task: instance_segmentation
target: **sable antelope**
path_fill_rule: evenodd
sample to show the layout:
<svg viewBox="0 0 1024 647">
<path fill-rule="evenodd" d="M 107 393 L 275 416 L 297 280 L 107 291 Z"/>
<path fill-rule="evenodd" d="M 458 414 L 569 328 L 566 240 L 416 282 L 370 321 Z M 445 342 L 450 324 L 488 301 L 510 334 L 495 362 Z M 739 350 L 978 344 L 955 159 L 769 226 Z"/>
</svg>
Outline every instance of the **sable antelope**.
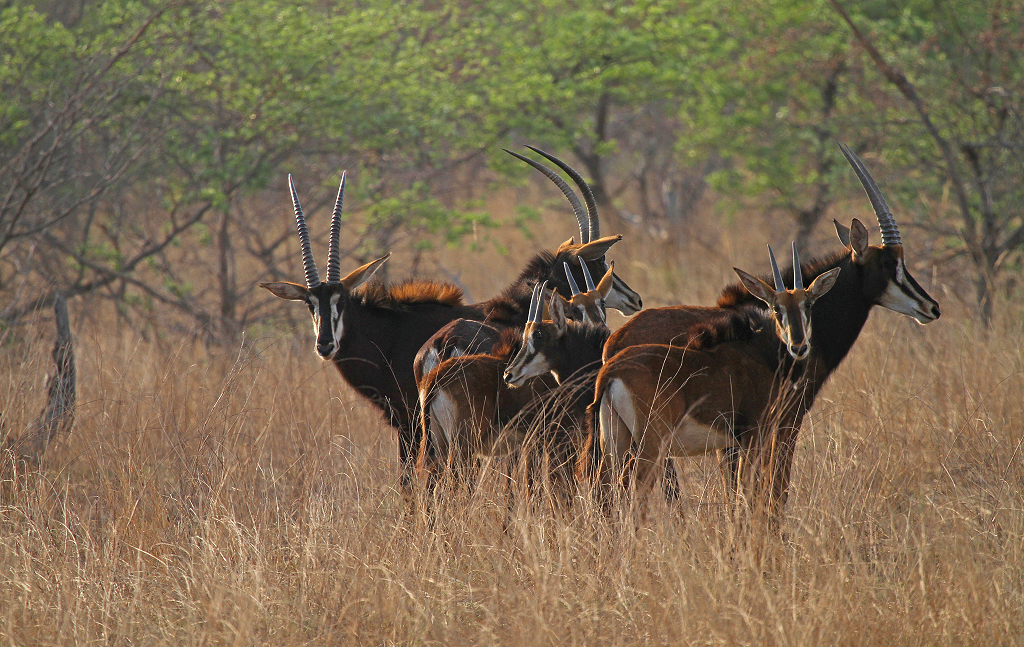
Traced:
<svg viewBox="0 0 1024 647">
<path fill-rule="evenodd" d="M 375 285 L 366 283 L 390 254 L 375 260 L 342 277 L 340 270 L 340 233 L 345 181 L 343 174 L 332 219 L 326 280 L 321 281 L 311 249 L 308 232 L 294 182 L 289 174 L 289 184 L 302 253 L 306 285 L 284 282 L 261 283 L 262 287 L 283 299 L 305 302 L 310 311 L 316 335 L 316 352 L 322 359 L 333 361 L 343 378 L 362 395 L 383 411 L 388 420 L 399 432 L 399 456 L 402 467 L 409 468 L 413 459 L 416 436 L 411 416 L 417 397 L 412 365 L 416 352 L 433 333 L 452 320 L 484 316 L 478 307 L 462 305 L 462 291 L 453 285 L 426 281 L 414 281 L 391 286 Z"/>
<path fill-rule="evenodd" d="M 838 366 L 856 340 L 872 308 L 877 305 L 912 317 L 923 325 L 940 317 L 939 305 L 914 279 L 906 268 L 903 247 L 896 222 L 876 183 L 859 158 L 847 146 L 840 144 L 841 149 L 859 178 L 872 205 L 882 233 L 882 246 L 870 246 L 866 227 L 855 218 L 849 228 L 834 221 L 838 236 L 845 247 L 843 251 L 814 260 L 801 267 L 801 277 L 807 284 L 820 274 L 833 268 L 842 268 L 842 277 L 834 289 L 815 306 L 815 316 L 822 339 L 811 341 L 820 351 L 821 360 L 829 367 L 822 379 Z M 643 344 L 687 345 L 690 326 L 748 308 L 763 307 L 741 284 L 733 284 L 724 289 L 716 307 L 680 306 L 644 310 L 610 336 L 604 352 L 605 361 L 628 346 Z"/>
<path fill-rule="evenodd" d="M 554 451 L 554 466 L 571 466 L 581 435 L 570 430 L 582 428 L 583 415 L 594 384 L 581 382 L 580 374 L 595 373 L 600 364 L 600 352 L 609 332 L 604 325 L 573 322 L 566 317 L 571 303 L 552 291 L 546 306 L 552 321 L 543 321 L 545 284 L 534 288 L 529 319 L 522 334 L 512 328 L 504 331 L 501 341 L 489 354 L 465 356 L 447 359 L 423 379 L 420 392 L 422 424 L 426 438 L 421 450 L 418 466 L 429 475 L 439 467 L 431 458 L 464 467 L 473 454 L 503 455 L 521 447 L 528 432 L 546 411 L 539 401 L 555 399 L 561 408 L 552 425 L 545 425 L 547 446 Z M 567 393 L 555 391 L 559 385 L 567 385 Z"/>
<path fill-rule="evenodd" d="M 812 405 L 818 392 L 852 347 L 873 307 L 877 305 L 912 317 L 923 325 L 940 317 L 939 305 L 911 276 L 905 265 L 903 247 L 896 222 L 876 183 L 859 158 L 845 145 L 839 146 L 858 176 L 872 205 L 882 233 L 882 246 L 870 246 L 866 227 L 856 218 L 849 229 L 835 222 L 838 235 L 846 248 L 842 251 L 804 264 L 794 263 L 794 277 L 799 276 L 804 285 L 832 269 L 841 269 L 841 273 L 832 289 L 814 304 L 811 311 L 815 326 L 809 336 L 814 353 L 805 363 L 800 405 L 790 427 L 778 437 L 777 473 L 785 477 L 776 482 L 774 509 L 781 510 L 786 499 L 793 444 L 804 414 Z M 605 361 L 630 347 L 640 344 L 669 344 L 675 347 L 689 344 L 693 332 L 709 322 L 741 316 L 757 317 L 762 310 L 759 302 L 740 283 L 725 287 L 716 308 L 685 307 L 663 308 L 642 312 L 611 336 L 605 347 Z M 739 447 L 727 447 L 725 451 L 725 467 L 732 483 L 741 468 Z"/>
<path fill-rule="evenodd" d="M 569 202 L 577 219 L 581 242 L 577 245 L 572 238 L 559 246 L 555 253 L 543 252 L 533 258 L 518 278 L 500 294 L 488 301 L 476 305 L 485 313 L 485 324 L 471 321 L 453 323 L 438 331 L 421 349 L 416 358 L 414 371 L 418 382 L 444 359 L 455 356 L 487 352 L 495 342 L 501 328 L 505 326 L 520 328 L 526 323 L 533 286 L 546 280 L 550 288 L 564 295 L 572 292 L 569 280 L 576 284 L 587 281 L 587 275 L 606 275 L 609 269 L 605 256 L 607 251 L 621 236 L 601 237 L 599 216 L 593 192 L 579 173 L 563 161 L 535 147 L 527 147 L 555 164 L 573 180 L 583 195 L 583 203 L 571 187 L 551 168 L 512 151 L 506 152 L 534 167 L 557 186 Z M 629 316 L 641 310 L 641 297 L 613 272 L 610 279 L 611 286 L 605 297 L 606 307 L 615 309 Z M 572 270 L 563 275 L 560 271 L 567 263 Z"/>
<path fill-rule="evenodd" d="M 771 492 L 759 491 L 751 494 L 768 497 L 766 510 L 773 514 L 780 508 L 788 482 L 791 449 L 805 404 L 802 392 L 805 362 L 818 350 L 809 341 L 814 334 L 812 306 L 836 284 L 840 267 L 821 273 L 805 290 L 799 270 L 794 272 L 794 289 L 786 289 L 774 255 L 769 248 L 775 286 L 735 268 L 743 286 L 770 309 L 731 314 L 716 322 L 707 322 L 692 332 L 689 346 L 643 345 L 628 347 L 608 360 L 599 372 L 590 414 L 592 424 L 589 447 L 580 460 L 581 477 L 593 476 L 595 469 L 606 481 L 611 473 L 624 475 L 622 469 L 627 452 L 633 447 L 635 476 L 639 492 L 651 488 L 653 468 L 665 456 L 690 456 L 728 449 L 742 449 L 755 458 L 774 451 L 768 460 Z M 800 267 L 794 242 L 794 268 Z M 730 479 L 730 487 L 737 485 L 736 479 Z"/>
</svg>

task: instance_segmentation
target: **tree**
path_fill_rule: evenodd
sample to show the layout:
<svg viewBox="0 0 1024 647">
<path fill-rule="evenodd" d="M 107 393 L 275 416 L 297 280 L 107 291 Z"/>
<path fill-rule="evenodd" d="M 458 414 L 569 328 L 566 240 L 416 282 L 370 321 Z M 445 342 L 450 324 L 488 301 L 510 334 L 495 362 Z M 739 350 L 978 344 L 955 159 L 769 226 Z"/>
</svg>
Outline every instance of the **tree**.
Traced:
<svg viewBox="0 0 1024 647">
<path fill-rule="evenodd" d="M 870 21 L 861 16 L 855 21 L 836 0 L 831 1 L 876 69 L 904 101 L 896 103 L 886 96 L 875 100 L 880 112 L 898 125 L 890 130 L 900 137 L 901 151 L 894 156 L 908 173 L 906 192 L 918 194 L 913 202 L 924 227 L 946 244 L 951 257 L 966 256 L 974 270 L 975 293 L 981 319 L 987 327 L 993 313 L 993 300 L 999 275 L 1008 268 L 1019 268 L 1024 247 L 1024 39 L 1019 28 L 1024 22 L 1024 3 L 1017 1 L 991 3 L 937 3 L 926 21 L 908 9 L 899 15 Z M 857 25 L 868 23 L 880 32 L 895 53 L 887 56 L 874 45 L 875 40 Z M 948 190 L 953 200 L 944 199 Z"/>
</svg>

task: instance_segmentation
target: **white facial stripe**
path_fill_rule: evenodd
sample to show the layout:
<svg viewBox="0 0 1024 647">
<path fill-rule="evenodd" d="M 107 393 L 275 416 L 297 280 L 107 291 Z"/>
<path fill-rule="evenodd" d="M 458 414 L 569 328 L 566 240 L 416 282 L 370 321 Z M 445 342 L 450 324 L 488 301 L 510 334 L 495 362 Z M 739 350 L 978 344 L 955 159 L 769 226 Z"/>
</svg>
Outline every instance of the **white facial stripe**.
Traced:
<svg viewBox="0 0 1024 647">
<path fill-rule="evenodd" d="M 340 292 L 331 296 L 330 300 L 332 321 L 335 342 L 340 345 L 340 341 L 343 333 L 343 322 L 337 307 L 341 296 Z"/>
</svg>

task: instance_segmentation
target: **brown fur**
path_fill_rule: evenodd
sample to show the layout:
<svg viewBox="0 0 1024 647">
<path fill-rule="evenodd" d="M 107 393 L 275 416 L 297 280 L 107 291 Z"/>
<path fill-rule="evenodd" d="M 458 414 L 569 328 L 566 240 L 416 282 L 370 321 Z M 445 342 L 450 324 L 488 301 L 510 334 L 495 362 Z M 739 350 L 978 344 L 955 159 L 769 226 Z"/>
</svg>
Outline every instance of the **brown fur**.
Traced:
<svg viewBox="0 0 1024 647">
<path fill-rule="evenodd" d="M 361 301 L 361 305 L 383 309 L 400 310 L 407 306 L 419 304 L 433 303 L 455 307 L 463 305 L 463 292 L 460 288 L 452 284 L 426 280 L 411 280 L 392 285 L 379 282 L 371 283 L 356 289 L 353 296 Z"/>
</svg>

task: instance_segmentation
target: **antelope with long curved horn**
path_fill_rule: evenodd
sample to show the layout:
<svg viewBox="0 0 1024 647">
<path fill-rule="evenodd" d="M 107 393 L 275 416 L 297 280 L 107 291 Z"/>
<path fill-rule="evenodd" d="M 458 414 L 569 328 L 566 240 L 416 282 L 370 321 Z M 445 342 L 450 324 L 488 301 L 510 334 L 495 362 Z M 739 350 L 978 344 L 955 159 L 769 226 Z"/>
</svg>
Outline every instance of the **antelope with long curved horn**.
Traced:
<svg viewBox="0 0 1024 647">
<path fill-rule="evenodd" d="M 391 254 L 362 265 L 342 278 L 340 264 L 341 221 L 346 178 L 343 173 L 332 217 L 326 280 L 321 281 L 311 248 L 307 226 L 294 182 L 289 174 L 289 185 L 301 250 L 306 283 L 270 282 L 259 284 L 279 298 L 306 303 L 312 318 L 316 337 L 316 352 L 322 359 L 332 361 L 347 382 L 382 411 L 399 433 L 399 461 L 405 469 L 403 480 L 408 484 L 415 453 L 415 425 L 411 415 L 415 408 L 416 389 L 411 368 L 415 354 L 425 341 L 441 327 L 456 319 L 484 316 L 480 309 L 463 305 L 461 290 L 452 285 L 428 281 L 418 281 L 389 286 L 369 284 L 369 280 Z"/>
<path fill-rule="evenodd" d="M 545 280 L 550 288 L 561 294 L 572 294 L 571 280 L 575 286 L 587 281 L 587 275 L 609 277 L 610 286 L 603 288 L 605 306 L 629 315 L 638 312 L 642 306 L 641 298 L 615 273 L 607 274 L 610 267 L 605 257 L 607 251 L 621 236 L 600 237 L 600 223 L 593 192 L 578 172 L 557 157 L 531 146 L 530 149 L 552 162 L 568 174 L 583 195 L 583 201 L 562 177 L 550 167 L 512 151 L 506 152 L 534 167 L 557 186 L 569 202 L 578 224 L 581 242 L 577 244 L 573 237 L 561 245 L 553 254 L 547 252 L 535 255 L 517 280 L 496 297 L 477 305 L 485 314 L 485 322 L 465 321 L 454 322 L 439 331 L 422 347 L 416 357 L 414 371 L 418 383 L 444 360 L 453 357 L 489 352 L 505 327 L 521 328 L 526 322 L 532 287 Z M 562 273 L 567 263 L 570 269 Z"/>
<path fill-rule="evenodd" d="M 877 305 L 914 318 L 918 323 L 925 324 L 940 318 L 939 304 L 913 279 L 905 264 L 904 250 L 896 222 L 877 185 L 859 158 L 846 145 L 840 145 L 841 150 L 854 169 L 868 196 L 883 234 L 882 245 L 870 246 L 867 228 L 856 217 L 848 228 L 834 221 L 837 233 L 845 248 L 838 252 L 803 263 L 794 262 L 793 277 L 805 284 L 828 271 L 838 268 L 843 270 L 834 287 L 813 305 L 814 330 L 808 336 L 815 354 L 807 364 L 803 393 L 803 408 L 793 424 L 798 429 L 803 414 L 812 404 L 820 389 L 852 348 L 872 309 Z M 611 335 L 604 349 L 605 361 L 631 347 L 645 344 L 688 345 L 704 324 L 725 318 L 758 313 L 764 306 L 741 284 L 733 284 L 724 289 L 716 307 L 681 306 L 644 310 Z M 739 452 L 731 448 L 725 450 L 725 466 L 731 475 L 739 470 Z"/>
</svg>

